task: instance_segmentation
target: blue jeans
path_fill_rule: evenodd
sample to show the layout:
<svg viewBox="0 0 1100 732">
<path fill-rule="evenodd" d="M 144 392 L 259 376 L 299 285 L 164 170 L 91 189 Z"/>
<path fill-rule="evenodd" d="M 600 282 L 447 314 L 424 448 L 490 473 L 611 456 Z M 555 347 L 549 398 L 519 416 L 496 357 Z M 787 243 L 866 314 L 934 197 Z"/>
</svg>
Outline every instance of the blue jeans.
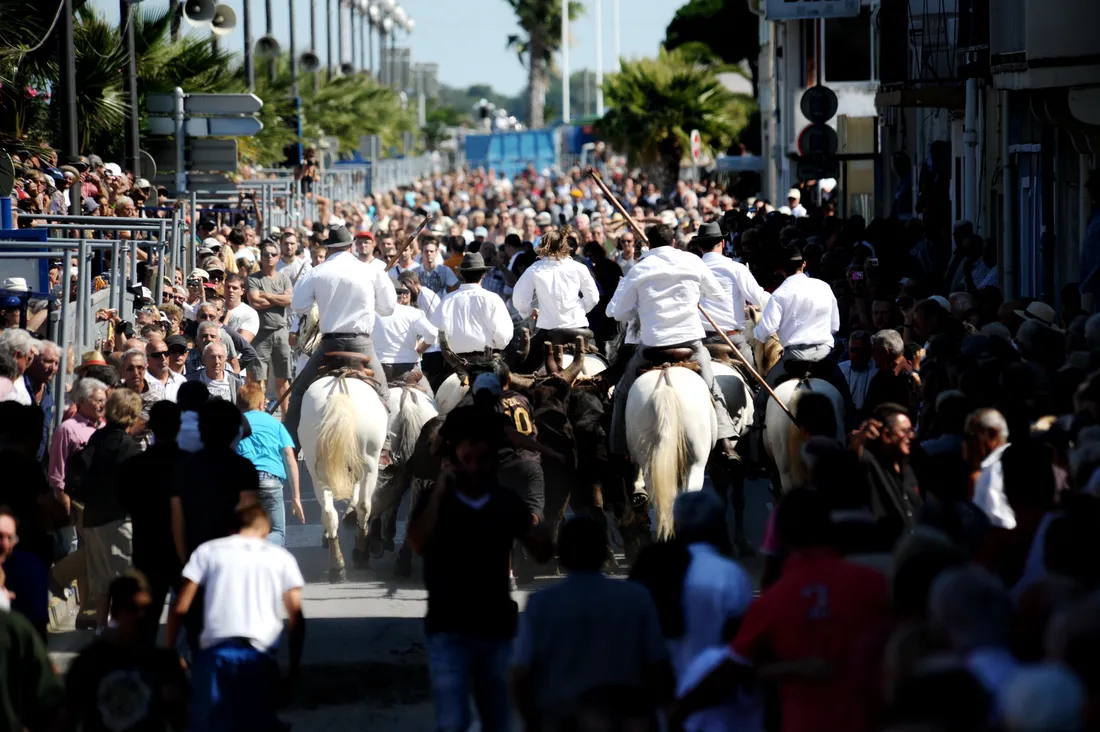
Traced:
<svg viewBox="0 0 1100 732">
<path fill-rule="evenodd" d="M 511 709 L 506 679 L 511 651 L 511 640 L 469 637 L 458 634 L 440 633 L 427 635 L 428 662 L 436 719 L 435 732 L 464 732 L 471 726 L 470 697 L 472 693 L 483 732 L 508 732 L 511 727 Z"/>
<path fill-rule="evenodd" d="M 192 667 L 189 718 L 189 729 L 193 732 L 235 732 L 246 729 L 258 732 L 275 732 L 282 729 L 276 713 L 276 701 L 278 697 L 279 667 L 272 654 L 258 650 L 245 642 L 229 641 L 199 652 Z"/>
<path fill-rule="evenodd" d="M 259 479 L 260 489 L 258 493 L 259 502 L 269 514 L 271 522 L 271 530 L 268 537 L 270 542 L 279 546 L 285 546 L 285 533 L 286 523 L 283 490 L 284 480 L 273 474 L 259 470 Z"/>
</svg>

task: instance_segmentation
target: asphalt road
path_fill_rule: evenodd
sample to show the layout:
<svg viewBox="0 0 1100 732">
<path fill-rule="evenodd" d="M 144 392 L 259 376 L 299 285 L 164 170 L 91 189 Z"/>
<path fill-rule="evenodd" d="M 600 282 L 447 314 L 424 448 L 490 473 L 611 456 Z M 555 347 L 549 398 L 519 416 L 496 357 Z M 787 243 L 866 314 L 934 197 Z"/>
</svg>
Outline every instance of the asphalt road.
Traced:
<svg viewBox="0 0 1100 732">
<path fill-rule="evenodd" d="M 415 561 L 413 578 L 398 580 L 393 573 L 394 555 L 389 553 L 362 571 L 351 565 L 352 529 L 342 527 L 341 544 L 347 563 L 348 582 L 336 586 L 328 583 L 329 551 L 321 546 L 320 508 L 303 469 L 303 503 L 307 523 L 287 525 L 287 547 L 297 559 L 308 584 L 303 593 L 307 630 L 303 679 L 293 699 L 286 701 L 284 716 L 298 732 L 370 729 L 378 731 L 430 729 L 432 717 L 421 620 L 426 610 L 426 593 L 422 586 L 419 560 Z M 746 527 L 749 540 L 758 547 L 770 507 L 771 496 L 764 481 L 752 481 L 747 487 Z M 62 670 L 93 636 L 90 632 L 70 629 L 50 635 L 51 656 Z M 521 610 L 530 591 L 559 580 L 549 572 L 515 594 Z M 404 537 L 407 505 L 402 507 L 398 528 L 398 544 Z M 757 576 L 759 560 L 748 560 L 745 567 Z"/>
</svg>

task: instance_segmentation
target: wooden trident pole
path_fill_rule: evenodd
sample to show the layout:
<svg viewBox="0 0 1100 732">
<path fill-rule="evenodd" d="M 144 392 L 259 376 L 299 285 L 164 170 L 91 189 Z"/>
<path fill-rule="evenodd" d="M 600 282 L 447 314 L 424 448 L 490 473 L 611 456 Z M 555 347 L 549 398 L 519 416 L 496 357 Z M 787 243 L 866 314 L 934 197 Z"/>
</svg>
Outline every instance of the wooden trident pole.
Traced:
<svg viewBox="0 0 1100 732">
<path fill-rule="evenodd" d="M 746 369 L 775 401 L 794 423 L 798 423 L 796 418 L 786 404 L 780 400 L 775 392 L 745 358 L 724 332 L 715 322 L 708 312 L 699 303 L 698 308 L 704 317 L 730 348 L 733 354 Z M 640 240 L 648 244 L 648 240 L 640 226 L 625 209 L 605 183 L 597 171 L 590 166 L 586 172 L 601 190 L 614 208 L 621 214 Z"/>
</svg>

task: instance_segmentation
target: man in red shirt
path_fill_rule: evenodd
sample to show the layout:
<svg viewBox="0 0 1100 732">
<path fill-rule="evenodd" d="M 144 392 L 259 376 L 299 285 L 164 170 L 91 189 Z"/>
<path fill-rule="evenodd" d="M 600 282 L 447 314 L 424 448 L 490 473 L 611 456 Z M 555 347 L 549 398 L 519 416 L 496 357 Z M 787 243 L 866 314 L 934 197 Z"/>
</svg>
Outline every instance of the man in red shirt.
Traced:
<svg viewBox="0 0 1100 732">
<path fill-rule="evenodd" d="M 828 507 L 820 495 L 805 489 L 789 493 L 779 508 L 776 528 L 790 555 L 778 580 L 751 605 L 732 644 L 732 657 L 681 699 L 672 719 L 684 720 L 693 712 L 727 697 L 730 685 L 764 677 L 778 678 L 780 686 L 782 732 L 864 732 L 872 728 L 869 692 L 861 684 L 857 650 L 863 637 L 887 620 L 890 610 L 887 580 L 879 571 L 847 561 L 832 544 Z"/>
</svg>

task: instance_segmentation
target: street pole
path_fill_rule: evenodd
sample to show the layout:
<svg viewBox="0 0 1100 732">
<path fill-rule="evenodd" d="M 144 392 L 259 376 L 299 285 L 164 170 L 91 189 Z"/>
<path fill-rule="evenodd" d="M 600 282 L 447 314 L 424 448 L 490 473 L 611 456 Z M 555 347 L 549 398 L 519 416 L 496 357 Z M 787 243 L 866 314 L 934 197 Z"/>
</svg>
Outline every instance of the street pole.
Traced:
<svg viewBox="0 0 1100 732">
<path fill-rule="evenodd" d="M 612 39 L 614 62 L 614 67 L 617 72 L 620 68 L 620 13 L 619 0 L 612 0 L 612 15 L 613 35 Z"/>
<path fill-rule="evenodd" d="M 360 53 L 359 66 L 360 70 L 368 70 L 368 59 L 367 48 L 369 35 L 368 26 L 369 19 L 365 10 L 360 13 L 359 42 L 359 47 Z"/>
<path fill-rule="evenodd" d="M 357 10 L 353 2 L 349 6 L 350 21 L 349 26 L 350 52 L 349 62 L 354 70 L 357 63 L 357 43 L 356 22 Z"/>
<path fill-rule="evenodd" d="M 326 0 L 326 39 L 327 61 L 327 80 L 331 82 L 334 76 L 332 32 L 332 4 L 333 0 Z"/>
<path fill-rule="evenodd" d="M 265 10 L 266 20 L 265 24 L 266 34 L 269 37 L 274 37 L 273 26 L 273 19 L 272 0 L 265 0 Z M 268 66 L 268 70 L 269 80 L 274 83 L 276 72 L 277 54 L 270 59 Z"/>
<path fill-rule="evenodd" d="M 367 63 L 366 67 L 369 75 L 374 78 L 374 48 L 373 33 L 375 24 L 368 14 L 367 47 Z"/>
<path fill-rule="evenodd" d="M 255 92 L 255 72 L 253 40 L 251 21 L 251 0 L 242 0 L 242 27 L 244 39 L 244 65 L 246 73 L 247 88 L 249 92 Z"/>
<path fill-rule="evenodd" d="M 127 108 L 124 133 L 125 155 L 125 169 L 133 172 L 135 179 L 141 177 L 139 152 L 140 142 L 136 64 L 134 25 L 135 8 L 129 0 L 120 0 L 120 22 L 122 30 L 122 43 L 126 53 L 126 74 L 124 88 L 124 102 Z"/>
<path fill-rule="evenodd" d="M 302 150 L 301 139 L 302 135 L 301 114 L 301 101 L 299 83 L 299 63 L 296 40 L 294 0 L 288 2 L 289 22 L 289 70 L 291 78 L 291 93 L 295 111 L 296 133 L 296 161 L 300 163 L 302 159 Z"/>
<path fill-rule="evenodd" d="M 568 35 L 569 25 L 569 0 L 561 0 L 561 25 L 562 73 L 562 122 L 567 124 L 570 120 L 570 88 Z"/>
<path fill-rule="evenodd" d="M 316 30 L 316 24 L 317 0 L 310 0 L 310 49 L 316 54 L 318 48 Z M 319 71 L 314 71 L 312 75 L 313 79 L 313 89 L 315 93 L 319 90 L 319 80 L 320 76 Z"/>
<path fill-rule="evenodd" d="M 76 92 L 73 14 L 73 0 L 63 0 L 60 31 L 58 35 L 59 47 L 59 75 L 61 102 L 61 134 L 62 151 L 66 158 L 66 163 L 73 159 L 79 154 Z M 82 200 L 81 195 L 70 195 L 70 215 L 80 215 Z"/>
<path fill-rule="evenodd" d="M 181 87 L 177 87 L 173 90 L 174 106 L 174 135 L 175 177 L 176 198 L 182 197 L 186 189 L 185 148 L 185 127 L 184 93 Z M 198 215 L 192 208 L 191 213 L 193 223 Z"/>
<path fill-rule="evenodd" d="M 337 53 L 338 57 L 337 64 L 337 70 L 341 67 L 344 62 L 344 35 L 343 12 L 343 0 L 337 0 L 337 17 L 336 21 L 337 41 Z"/>
<path fill-rule="evenodd" d="M 416 85 L 418 112 L 418 127 L 422 129 L 426 126 L 426 100 L 424 86 L 423 71 L 423 67 L 418 65 L 415 71 L 416 77 Z"/>
<path fill-rule="evenodd" d="M 603 77 L 602 22 L 602 10 L 603 0 L 595 0 L 595 13 L 596 35 L 595 43 L 596 57 L 596 115 L 602 118 L 604 111 L 604 103 L 602 87 Z"/>
</svg>

